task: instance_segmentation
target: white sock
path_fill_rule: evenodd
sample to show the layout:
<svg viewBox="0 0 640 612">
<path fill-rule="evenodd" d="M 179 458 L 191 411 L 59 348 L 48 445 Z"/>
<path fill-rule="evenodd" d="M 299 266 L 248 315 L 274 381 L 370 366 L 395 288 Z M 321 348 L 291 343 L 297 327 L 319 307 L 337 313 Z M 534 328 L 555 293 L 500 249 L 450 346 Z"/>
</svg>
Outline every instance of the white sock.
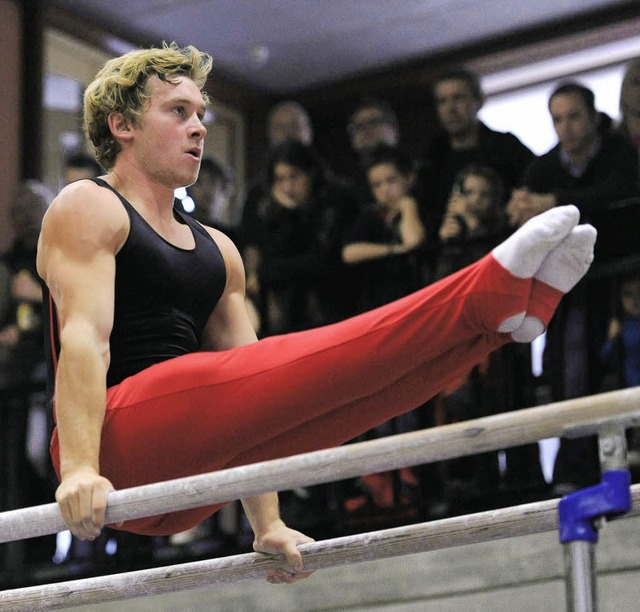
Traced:
<svg viewBox="0 0 640 612">
<path fill-rule="evenodd" d="M 511 336 L 514 341 L 522 343 L 529 343 L 542 334 L 545 330 L 545 326 L 541 320 L 537 317 L 526 315 L 520 326 L 511 332 Z"/>
<path fill-rule="evenodd" d="M 577 224 L 579 220 L 579 211 L 574 205 L 553 208 L 532 218 L 502 243 L 493 249 L 493 255 L 500 264 L 515 276 L 521 278 L 528 278 L 533 276 L 549 253 L 562 241 Z"/>
<path fill-rule="evenodd" d="M 597 233 L 594 227 L 586 223 L 575 227 L 563 241 L 554 249 L 548 255 L 541 264 L 533 276 L 564 293 L 569 292 L 587 272 L 594 257 L 594 249 Z"/>
<path fill-rule="evenodd" d="M 502 321 L 499 326 L 497 331 L 501 333 L 509 333 L 513 332 L 517 329 L 522 325 L 524 321 L 526 316 L 526 312 L 522 310 L 522 312 L 512 316 Z"/>
<path fill-rule="evenodd" d="M 594 257 L 594 247 L 597 234 L 596 230 L 590 225 L 577 225 L 570 233 L 545 259 L 534 275 L 535 278 L 547 284 L 564 293 L 569 292 L 586 273 Z M 511 332 L 512 339 L 517 342 L 527 343 L 531 342 L 545 331 L 545 325 L 538 317 L 527 315 L 519 326 Z"/>
</svg>

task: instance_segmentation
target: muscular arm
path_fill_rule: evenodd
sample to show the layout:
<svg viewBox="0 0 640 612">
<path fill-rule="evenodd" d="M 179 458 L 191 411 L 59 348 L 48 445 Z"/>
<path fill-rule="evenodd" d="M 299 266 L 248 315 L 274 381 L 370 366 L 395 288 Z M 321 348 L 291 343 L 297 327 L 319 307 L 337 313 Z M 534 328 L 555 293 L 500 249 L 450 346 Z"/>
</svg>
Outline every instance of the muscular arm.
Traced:
<svg viewBox="0 0 640 612">
<path fill-rule="evenodd" d="M 99 456 L 101 433 L 105 410 L 106 374 L 109 363 L 109 338 L 113 317 L 113 289 L 115 270 L 115 253 L 126 236 L 127 220 L 123 208 L 119 209 L 105 196 L 107 192 L 92 184 L 74 185 L 62 192 L 49 209 L 43 223 L 38 252 L 38 271 L 48 286 L 57 308 L 60 326 L 60 353 L 56 375 L 56 418 L 60 445 L 61 483 L 55 495 L 66 523 L 76 537 L 92 539 L 97 536 L 104 523 L 107 493 L 113 488 L 108 480 L 100 476 Z"/>
<path fill-rule="evenodd" d="M 225 235 L 213 229 L 209 229 L 224 257 L 227 269 L 227 284 L 220 300 L 210 317 L 204 332 L 203 350 L 226 350 L 258 341 L 245 307 L 245 277 L 243 264 L 237 249 Z M 302 571 L 302 558 L 297 548 L 298 544 L 314 541 L 294 530 L 288 528 L 280 518 L 277 493 L 268 493 L 261 495 L 242 499 L 242 504 L 255 535 L 254 548 L 257 552 L 274 553 L 281 553 L 285 555 L 289 564 L 296 573 Z M 271 571 L 267 576 L 267 580 L 274 583 L 289 582 L 311 575 L 303 572 L 294 574 L 282 571 Z"/>
<path fill-rule="evenodd" d="M 227 282 L 223 294 L 211 315 L 204 330 L 203 343 L 203 350 L 219 351 L 249 344 L 258 341 L 245 307 L 245 278 L 244 267 L 239 252 L 231 240 L 222 233 L 211 228 L 207 228 L 216 242 L 222 253 L 225 262 L 227 274 Z"/>
</svg>

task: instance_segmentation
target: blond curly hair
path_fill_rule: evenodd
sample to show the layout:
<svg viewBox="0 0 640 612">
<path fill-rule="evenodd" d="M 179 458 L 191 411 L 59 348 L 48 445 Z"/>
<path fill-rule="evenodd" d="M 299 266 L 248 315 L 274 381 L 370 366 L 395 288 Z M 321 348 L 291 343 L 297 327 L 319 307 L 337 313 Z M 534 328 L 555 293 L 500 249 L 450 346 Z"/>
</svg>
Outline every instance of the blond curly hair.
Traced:
<svg viewBox="0 0 640 612">
<path fill-rule="evenodd" d="M 199 88 L 207 105 L 209 100 L 204 87 L 213 62 L 211 56 L 191 46 L 180 48 L 177 43 L 163 43 L 162 48 L 152 48 L 133 51 L 108 61 L 84 92 L 84 128 L 87 136 L 93 144 L 97 161 L 108 170 L 114 165 L 121 146 L 113 136 L 108 125 L 108 115 L 114 112 L 122 113 L 126 121 L 134 126 L 138 126 L 148 98 L 147 83 L 149 76 L 154 75 L 164 81 L 170 81 L 176 77 L 184 76 L 192 80 Z"/>
</svg>

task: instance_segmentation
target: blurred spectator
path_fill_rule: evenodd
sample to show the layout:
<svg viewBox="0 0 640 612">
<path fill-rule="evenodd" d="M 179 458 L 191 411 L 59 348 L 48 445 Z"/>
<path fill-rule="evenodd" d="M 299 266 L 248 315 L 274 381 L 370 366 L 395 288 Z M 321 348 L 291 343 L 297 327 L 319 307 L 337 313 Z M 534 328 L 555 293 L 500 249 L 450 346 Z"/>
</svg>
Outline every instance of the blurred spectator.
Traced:
<svg viewBox="0 0 640 612">
<path fill-rule="evenodd" d="M 286 100 L 278 103 L 270 111 L 267 118 L 266 133 L 270 154 L 279 146 L 287 142 L 298 142 L 310 147 L 313 142 L 313 128 L 311 120 L 306 110 L 299 103 L 292 100 Z M 262 168 L 254 178 L 249 182 L 241 209 L 241 219 L 239 231 L 236 237 L 241 252 L 246 256 L 244 249 L 245 241 L 251 239 L 245 235 L 245 228 L 254 228 L 258 222 L 258 207 L 261 201 L 269 196 L 270 188 L 267 183 L 266 168 Z"/>
<path fill-rule="evenodd" d="M 520 226 L 529 218 L 554 206 L 572 203 L 580 208 L 583 218 L 593 223 L 599 231 L 599 250 L 603 250 L 603 242 L 606 238 L 598 224 L 598 212 L 609 203 L 638 194 L 638 155 L 631 144 L 618 134 L 600 127 L 604 117 L 595 109 L 594 94 L 590 89 L 576 82 L 566 82 L 560 84 L 549 97 L 549 110 L 558 139 L 557 145 L 547 153 L 534 161 L 528 166 L 522 180 L 523 189 L 515 190 L 508 205 L 508 212 L 511 223 L 515 226 Z M 610 238 L 617 241 L 620 237 L 617 231 Z"/>
<path fill-rule="evenodd" d="M 93 156 L 83 152 L 75 152 L 66 157 L 63 170 L 63 177 L 64 185 L 74 182 L 81 179 L 86 179 L 101 176 L 104 172 Z"/>
<path fill-rule="evenodd" d="M 43 391 L 34 388 L 35 384 L 45 382 L 42 319 L 42 292 L 36 268 L 36 250 L 42 219 L 54 196 L 46 186 L 34 180 L 29 180 L 17 185 L 8 208 L 14 231 L 14 240 L 9 250 L 2 259 L 4 285 L 0 289 L 6 303 L 0 326 L 0 384 L 7 393 L 3 397 L 3 424 L 0 445 L 9 456 L 1 481 L 5 483 L 6 489 L 2 497 L 7 510 L 54 501 L 54 489 L 48 454 L 49 426 L 48 420 L 49 413 Z M 51 561 L 55 548 L 54 538 L 48 536 L 27 540 L 24 544 L 27 562 Z M 12 565 L 19 561 L 13 558 Z"/>
<path fill-rule="evenodd" d="M 211 157 L 206 157 L 202 159 L 197 181 L 187 188 L 187 194 L 192 198 L 194 205 L 192 216 L 201 223 L 208 226 L 214 227 L 235 238 L 238 225 L 238 221 L 230 206 L 230 200 L 235 188 L 233 175 L 230 169 Z"/>
<path fill-rule="evenodd" d="M 386 101 L 372 97 L 364 97 L 353 109 L 347 126 L 352 148 L 362 161 L 366 161 L 367 155 L 373 152 L 379 145 L 383 144 L 394 147 L 398 145 L 399 139 L 399 125 L 397 116 L 394 110 Z"/>
<path fill-rule="evenodd" d="M 297 141 L 310 147 L 313 143 L 313 129 L 310 118 L 306 110 L 299 103 L 289 100 L 285 100 L 275 105 L 270 111 L 267 122 L 269 145 L 272 150 L 281 144 L 289 140 Z"/>
<path fill-rule="evenodd" d="M 36 366 L 42 362 L 43 356 L 41 319 L 42 313 L 41 307 L 42 293 L 38 275 L 36 269 L 36 257 L 37 245 L 42 219 L 54 196 L 42 183 L 30 180 L 20 184 L 14 193 L 9 209 L 10 218 L 16 236 L 10 249 L 2 258 L 10 273 L 10 285 L 5 287 L 2 293 L 10 296 L 11 305 L 0 332 L 0 344 L 6 356 L 2 371 L 5 382 L 15 383 L 24 382 L 30 379 Z"/>
<path fill-rule="evenodd" d="M 417 202 L 410 192 L 415 179 L 412 161 L 396 148 L 388 145 L 380 145 L 369 154 L 366 173 L 374 199 L 370 205 L 361 209 L 352 229 L 348 232 L 342 252 L 343 261 L 349 265 L 358 267 L 352 278 L 357 282 L 358 302 L 358 311 L 363 312 L 380 306 L 416 290 L 423 285 L 415 255 L 416 249 L 422 245 L 425 233 L 418 212 Z"/>
<path fill-rule="evenodd" d="M 622 216 L 608 207 L 613 201 L 637 194 L 638 180 L 638 154 L 632 145 L 620 135 L 601 129 L 603 118 L 596 110 L 593 91 L 575 81 L 559 84 L 550 96 L 549 109 L 559 143 L 550 151 L 530 164 L 523 177 L 523 188 L 514 191 L 507 211 L 512 224 L 518 226 L 533 216 L 556 205 L 572 203 L 580 208 L 583 220 L 590 221 L 599 230 L 595 257 L 602 260 L 631 248 L 637 251 L 635 232 L 625 233 L 625 229 L 637 227 L 634 209 L 621 209 Z M 608 316 L 610 288 L 601 281 L 597 282 L 586 279 L 564 298 L 547 330 L 544 357 L 544 377 L 555 401 L 590 395 L 600 390 L 601 374 L 599 353 Z M 562 439 L 554 468 L 554 492 L 559 495 L 600 480 L 597 441 L 592 437 L 583 439 Z"/>
<path fill-rule="evenodd" d="M 533 153 L 511 133 L 503 133 L 492 130 L 479 120 L 478 115 L 484 101 L 478 76 L 465 68 L 456 67 L 445 71 L 436 77 L 432 87 L 432 93 L 440 125 L 442 129 L 429 144 L 424 156 L 423 172 L 425 176 L 419 181 L 427 191 L 422 198 L 427 204 L 424 214 L 425 224 L 439 229 L 458 172 L 471 163 L 476 162 L 491 167 L 500 176 L 507 198 L 513 188 L 519 185 L 521 176 L 525 168 L 534 157 Z"/>
<path fill-rule="evenodd" d="M 635 272 L 624 276 L 620 282 L 614 315 L 609 322 L 607 338 L 603 346 L 602 353 L 604 360 L 622 367 L 617 373 L 620 379 L 620 387 L 640 386 L 640 273 Z"/>
<path fill-rule="evenodd" d="M 617 131 L 626 138 L 640 151 L 640 58 L 635 58 L 627 64 L 621 87 L 620 98 L 620 105 L 621 119 L 617 127 Z"/>
<path fill-rule="evenodd" d="M 247 271 L 247 293 L 263 305 L 264 334 L 269 335 L 304 329 L 334 321 L 343 318 L 346 287 L 342 286 L 340 249 L 346 221 L 353 215 L 354 204 L 348 192 L 330 177 L 322 161 L 313 149 L 299 142 L 287 141 L 274 150 L 269 161 L 267 183 L 271 192 L 260 200 L 251 223 L 245 226 L 245 263 Z"/>
<path fill-rule="evenodd" d="M 623 276 L 620 282 L 613 316 L 609 323 L 607 337 L 600 353 L 603 364 L 607 370 L 613 374 L 613 381 L 608 388 L 622 388 L 640 386 L 640 273 L 636 272 Z M 628 430 L 628 456 L 630 465 L 636 473 L 640 467 L 640 428 Z"/>
<path fill-rule="evenodd" d="M 474 162 L 462 169 L 456 176 L 443 221 L 439 230 L 440 247 L 435 277 L 442 278 L 462 268 L 483 256 L 504 237 L 505 227 L 503 184 L 497 172 L 488 166 Z"/>
<path fill-rule="evenodd" d="M 353 167 L 343 169 L 346 177 L 351 185 L 355 195 L 361 205 L 366 205 L 371 202 L 372 196 L 366 172 L 370 154 L 380 145 L 394 147 L 398 146 L 400 136 L 398 119 L 396 113 L 387 101 L 373 97 L 365 97 L 360 100 L 352 110 L 348 120 L 347 129 L 351 146 L 355 156 Z"/>
<path fill-rule="evenodd" d="M 0 287 L 3 289 L 0 292 L 0 326 L 7 322 L 11 307 L 11 293 L 10 289 L 11 285 L 11 271 L 6 261 L 0 260 Z"/>
</svg>

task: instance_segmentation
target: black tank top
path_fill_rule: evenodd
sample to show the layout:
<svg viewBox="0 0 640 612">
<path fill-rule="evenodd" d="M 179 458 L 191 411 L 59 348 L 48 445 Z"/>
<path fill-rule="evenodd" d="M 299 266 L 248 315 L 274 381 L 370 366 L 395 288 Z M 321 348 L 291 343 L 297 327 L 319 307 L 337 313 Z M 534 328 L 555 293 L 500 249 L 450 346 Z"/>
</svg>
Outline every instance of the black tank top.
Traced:
<svg viewBox="0 0 640 612">
<path fill-rule="evenodd" d="M 210 234 L 195 220 L 175 209 L 174 213 L 176 220 L 190 227 L 195 240 L 195 248 L 191 250 L 176 247 L 157 234 L 128 201 L 103 180 L 93 179 L 96 184 L 109 189 L 117 195 L 128 213 L 130 224 L 127 240 L 116 256 L 114 323 L 110 338 L 111 361 L 107 376 L 107 386 L 111 386 L 150 366 L 174 357 L 198 351 L 201 345 L 203 328 L 221 296 L 226 282 L 226 267 L 220 251 Z M 49 316 L 45 317 L 49 328 L 45 333 L 51 346 L 50 377 L 54 376 L 59 348 L 55 307 L 46 291 L 45 303 Z"/>
</svg>

